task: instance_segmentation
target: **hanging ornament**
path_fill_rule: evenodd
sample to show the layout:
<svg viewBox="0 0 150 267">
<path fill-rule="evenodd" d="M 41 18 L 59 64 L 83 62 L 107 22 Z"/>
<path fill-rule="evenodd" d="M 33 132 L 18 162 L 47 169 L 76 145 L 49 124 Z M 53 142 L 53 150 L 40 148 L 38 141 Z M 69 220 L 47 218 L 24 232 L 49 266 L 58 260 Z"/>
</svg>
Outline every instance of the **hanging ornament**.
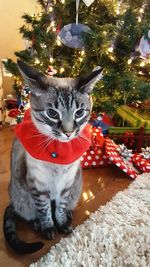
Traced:
<svg viewBox="0 0 150 267">
<path fill-rule="evenodd" d="M 146 35 L 145 33 L 144 37 L 143 35 L 140 41 L 139 46 L 138 48 L 140 52 L 142 57 L 147 58 L 150 54 L 150 31 L 149 29 Z"/>
<path fill-rule="evenodd" d="M 83 1 L 88 8 L 94 1 L 95 0 L 83 0 Z"/>
<path fill-rule="evenodd" d="M 27 49 L 30 54 L 31 57 L 33 57 L 37 56 L 37 51 L 33 48 L 33 44 L 32 41 L 25 39 L 24 44 L 25 44 L 25 48 Z"/>
<path fill-rule="evenodd" d="M 78 23 L 78 19 L 79 1 L 81 0 L 76 0 L 76 23 L 72 23 L 64 26 L 60 32 L 59 35 L 61 42 L 65 45 L 71 48 L 83 48 L 85 47 L 85 43 L 84 38 L 91 30 L 88 26 L 84 25 L 85 24 Z"/>
<path fill-rule="evenodd" d="M 48 76 L 52 76 L 56 74 L 57 72 L 57 70 L 52 67 L 54 66 L 49 65 L 47 70 L 46 73 Z"/>
<path fill-rule="evenodd" d="M 26 40 L 25 38 L 24 43 L 26 49 L 30 49 L 32 46 L 32 41 L 31 41 L 27 39 Z"/>
</svg>

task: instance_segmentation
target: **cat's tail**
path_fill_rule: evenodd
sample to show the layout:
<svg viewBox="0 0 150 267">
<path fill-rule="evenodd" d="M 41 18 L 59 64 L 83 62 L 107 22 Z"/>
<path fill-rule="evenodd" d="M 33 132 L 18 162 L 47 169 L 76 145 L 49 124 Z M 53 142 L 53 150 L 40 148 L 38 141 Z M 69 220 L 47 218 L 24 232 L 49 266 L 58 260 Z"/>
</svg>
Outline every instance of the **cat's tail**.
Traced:
<svg viewBox="0 0 150 267">
<path fill-rule="evenodd" d="M 4 223 L 3 225 L 4 235 L 8 243 L 12 249 L 19 253 L 32 253 L 42 248 L 44 244 L 43 242 L 27 243 L 24 242 L 18 239 L 16 233 L 16 215 L 12 206 L 11 205 L 7 207 L 4 214 Z"/>
</svg>

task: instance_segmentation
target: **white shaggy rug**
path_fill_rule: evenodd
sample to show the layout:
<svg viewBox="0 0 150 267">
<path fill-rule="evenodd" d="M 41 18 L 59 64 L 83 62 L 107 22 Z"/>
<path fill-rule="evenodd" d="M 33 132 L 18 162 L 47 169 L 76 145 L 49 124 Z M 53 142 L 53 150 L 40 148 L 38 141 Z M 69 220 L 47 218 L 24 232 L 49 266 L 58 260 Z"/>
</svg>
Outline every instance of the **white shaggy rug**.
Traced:
<svg viewBox="0 0 150 267">
<path fill-rule="evenodd" d="M 72 234 L 66 238 L 63 238 L 59 243 L 52 247 L 49 253 L 41 258 L 38 262 L 31 264 L 30 267 L 150 267 L 150 173 L 141 175 L 130 185 L 128 189 L 118 193 L 113 199 L 104 206 L 101 207 L 94 213 L 81 225 L 75 228 Z"/>
</svg>

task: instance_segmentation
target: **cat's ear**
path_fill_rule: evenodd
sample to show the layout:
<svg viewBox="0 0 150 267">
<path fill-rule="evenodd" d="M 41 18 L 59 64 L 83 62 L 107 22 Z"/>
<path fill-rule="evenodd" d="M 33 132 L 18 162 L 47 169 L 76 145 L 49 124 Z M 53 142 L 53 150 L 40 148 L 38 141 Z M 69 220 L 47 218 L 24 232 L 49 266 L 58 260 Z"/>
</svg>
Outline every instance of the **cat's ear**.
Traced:
<svg viewBox="0 0 150 267">
<path fill-rule="evenodd" d="M 81 92 L 82 93 L 88 93 L 88 94 L 92 92 L 94 86 L 97 82 L 103 78 L 102 72 L 102 68 L 98 67 L 94 69 L 93 72 L 87 75 L 83 75 L 82 77 L 82 75 L 76 78 L 77 86 L 77 90 Z"/>
<path fill-rule="evenodd" d="M 34 92 L 37 88 L 37 90 L 39 89 L 46 90 L 48 85 L 47 79 L 45 75 L 43 73 L 36 70 L 35 69 L 24 62 L 20 60 L 17 60 L 17 63 L 19 70 L 23 77 L 25 81 L 31 88 L 31 92 Z"/>
</svg>

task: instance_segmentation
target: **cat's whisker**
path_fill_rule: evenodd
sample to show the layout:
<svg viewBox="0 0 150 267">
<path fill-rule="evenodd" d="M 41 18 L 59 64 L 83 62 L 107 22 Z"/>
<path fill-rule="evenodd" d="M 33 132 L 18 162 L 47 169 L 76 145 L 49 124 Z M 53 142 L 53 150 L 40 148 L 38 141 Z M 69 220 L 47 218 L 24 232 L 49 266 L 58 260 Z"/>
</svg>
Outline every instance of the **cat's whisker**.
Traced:
<svg viewBox="0 0 150 267">
<path fill-rule="evenodd" d="M 49 142 L 54 140 L 54 138 L 48 138 L 37 145 L 39 145 L 39 148 L 43 148 L 46 144 L 47 146 L 47 142 L 48 144 Z"/>
<path fill-rule="evenodd" d="M 33 137 L 37 137 L 40 136 L 40 137 L 44 135 L 41 133 L 37 133 L 39 134 L 30 135 L 32 136 L 28 137 L 28 139 Z"/>
<path fill-rule="evenodd" d="M 49 138 L 45 140 L 40 143 L 37 144 L 37 148 L 39 146 L 40 147 L 44 147 L 42 146 L 48 143 L 46 142 L 48 142 L 53 138 L 49 139 Z"/>
<path fill-rule="evenodd" d="M 41 155 L 51 143 L 54 139 L 50 139 L 45 146 L 41 152 Z"/>
<path fill-rule="evenodd" d="M 54 140 L 53 139 L 52 137 L 48 137 L 47 135 L 46 139 L 45 139 L 39 143 L 37 144 L 36 145 L 37 148 L 40 149 L 44 147 L 50 140 Z"/>
</svg>

